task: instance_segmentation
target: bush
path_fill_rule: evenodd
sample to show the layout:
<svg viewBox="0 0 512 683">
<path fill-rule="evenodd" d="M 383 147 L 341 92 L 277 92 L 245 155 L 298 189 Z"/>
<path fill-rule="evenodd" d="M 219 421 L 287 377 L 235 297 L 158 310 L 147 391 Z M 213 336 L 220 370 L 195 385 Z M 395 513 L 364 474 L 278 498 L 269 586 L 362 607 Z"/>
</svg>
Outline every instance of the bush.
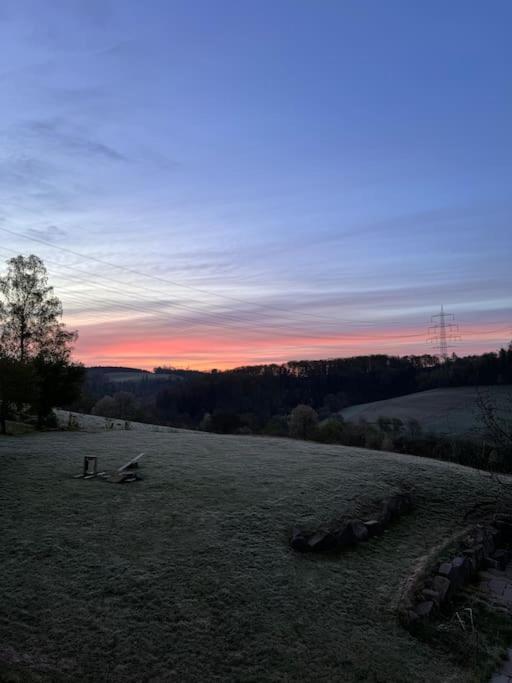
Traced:
<svg viewBox="0 0 512 683">
<path fill-rule="evenodd" d="M 313 439 L 317 436 L 318 430 L 318 416 L 314 409 L 311 406 L 300 404 L 294 408 L 290 415 L 289 424 L 289 434 L 292 438 L 305 439 Z"/>
<path fill-rule="evenodd" d="M 288 423 L 286 418 L 281 416 L 275 416 L 270 418 L 263 428 L 262 433 L 271 436 L 288 436 Z"/>
<path fill-rule="evenodd" d="M 251 428 L 246 425 L 243 425 L 237 429 L 236 434 L 241 435 L 250 435 L 253 433 L 251 429 Z"/>
<path fill-rule="evenodd" d="M 212 431 L 212 418 L 210 413 L 206 412 L 203 417 L 199 425 L 199 429 L 203 431 Z"/>
<path fill-rule="evenodd" d="M 111 417 L 109 418 L 117 417 L 116 412 L 116 404 L 112 396 L 107 395 L 102 398 L 96 402 L 92 409 L 92 414 L 104 417 Z"/>
<path fill-rule="evenodd" d="M 107 395 L 100 399 L 94 406 L 92 410 L 92 414 L 110 418 L 114 418 L 126 420 L 135 420 L 141 416 L 141 409 L 139 403 L 134 394 L 125 391 L 121 391 L 114 394 L 114 396 Z"/>
<path fill-rule="evenodd" d="M 343 419 L 339 419 L 331 418 L 321 423 L 318 428 L 318 440 L 323 443 L 343 443 L 345 435 Z"/>
<path fill-rule="evenodd" d="M 52 411 L 44 417 L 41 423 L 41 426 L 45 428 L 52 429 L 56 429 L 58 426 L 58 422 L 56 414 Z"/>
<path fill-rule="evenodd" d="M 220 412 L 212 415 L 211 418 L 211 431 L 224 434 L 233 434 L 240 428 L 241 424 L 240 418 L 237 414 Z"/>
<path fill-rule="evenodd" d="M 419 421 L 411 418 L 407 421 L 406 425 L 409 436 L 413 438 L 416 438 L 420 436 L 422 432 L 422 427 Z"/>
<path fill-rule="evenodd" d="M 395 449 L 395 444 L 393 439 L 389 434 L 385 434 L 382 439 L 380 447 L 382 451 L 394 451 Z"/>
<path fill-rule="evenodd" d="M 371 429 L 367 429 L 364 435 L 364 447 L 370 449 L 376 450 L 380 450 L 382 445 L 383 437 L 382 432 L 369 428 Z"/>
</svg>

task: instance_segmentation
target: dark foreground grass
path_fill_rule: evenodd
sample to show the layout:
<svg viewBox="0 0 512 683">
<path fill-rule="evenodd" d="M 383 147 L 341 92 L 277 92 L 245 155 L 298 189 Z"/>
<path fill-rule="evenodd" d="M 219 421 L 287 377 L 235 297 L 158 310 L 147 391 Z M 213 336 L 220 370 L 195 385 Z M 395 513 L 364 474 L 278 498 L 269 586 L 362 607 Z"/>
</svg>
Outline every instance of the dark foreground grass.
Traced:
<svg viewBox="0 0 512 683">
<path fill-rule="evenodd" d="M 398 624 L 395 611 L 402 585 L 420 556 L 459 526 L 466 510 L 480 497 L 491 494 L 494 486 L 488 476 L 455 465 L 394 454 L 286 440 L 182 432 L 174 434 L 118 431 L 98 433 L 47 433 L 0 439 L 2 525 L 1 558 L 0 655 L 4 679 L 53 681 L 366 681 L 382 683 L 478 682 L 478 668 L 473 661 L 454 660 L 449 651 L 414 637 Z M 287 544 L 292 524 L 317 525 L 362 507 L 370 500 L 387 494 L 402 480 L 416 484 L 419 507 L 378 538 L 334 558 L 296 555 Z M 99 455 L 100 469 L 118 466 L 141 450 L 147 452 L 141 468 L 145 480 L 125 486 L 72 478 L 81 468 L 83 454 Z"/>
</svg>

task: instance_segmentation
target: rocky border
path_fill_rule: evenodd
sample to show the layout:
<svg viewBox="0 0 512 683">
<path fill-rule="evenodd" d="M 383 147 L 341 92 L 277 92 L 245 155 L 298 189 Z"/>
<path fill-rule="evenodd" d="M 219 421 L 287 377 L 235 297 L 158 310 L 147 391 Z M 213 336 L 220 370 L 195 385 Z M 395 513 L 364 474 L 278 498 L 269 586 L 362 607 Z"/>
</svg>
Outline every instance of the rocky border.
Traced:
<svg viewBox="0 0 512 683">
<path fill-rule="evenodd" d="M 387 526 L 405 513 L 409 512 L 414 504 L 411 491 L 402 491 L 385 499 L 376 515 L 366 521 L 356 518 L 350 519 L 342 524 L 331 528 L 321 528 L 309 533 L 297 527 L 293 528 L 290 541 L 291 548 L 300 552 L 330 552 L 343 549 L 365 541 L 374 536 L 382 534 Z"/>
<path fill-rule="evenodd" d="M 495 515 L 493 522 L 487 525 L 481 525 L 465 530 L 457 536 L 451 538 L 443 546 L 434 548 L 429 555 L 423 559 L 406 585 L 398 606 L 399 619 L 406 626 L 411 626 L 422 620 L 431 618 L 441 606 L 451 601 L 459 591 L 475 579 L 480 569 L 487 568 L 504 569 L 512 556 L 508 546 L 512 543 L 512 515 Z M 454 545 L 459 545 L 459 551 L 450 561 L 434 562 L 435 558 L 442 554 L 442 549 Z"/>
</svg>

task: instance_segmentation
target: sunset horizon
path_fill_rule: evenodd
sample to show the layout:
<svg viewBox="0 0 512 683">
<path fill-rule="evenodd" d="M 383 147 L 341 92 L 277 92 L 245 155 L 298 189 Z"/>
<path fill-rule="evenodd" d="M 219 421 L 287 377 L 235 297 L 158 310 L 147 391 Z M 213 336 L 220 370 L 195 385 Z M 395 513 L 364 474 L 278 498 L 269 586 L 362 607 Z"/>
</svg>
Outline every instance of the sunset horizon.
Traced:
<svg viewBox="0 0 512 683">
<path fill-rule="evenodd" d="M 510 107 L 508 61 L 507 10 L 474 8 L 463 22 L 457 6 L 361 5 L 355 2 L 319 7 L 285 1 L 249 7 L 203 3 L 199 13 L 185 3 L 154 2 L 149 11 L 138 3 L 24 4 L 8 6 L 0 21 L 4 51 L 10 65 L 1 75 L 5 97 L 0 116 L 3 144 L 1 163 L 0 257 L 4 263 L 15 254 L 37 254 L 44 262 L 70 328 L 80 330 L 75 357 L 87 364 L 179 365 L 202 369 L 374 353 L 415 354 L 437 352 L 427 341 L 431 319 L 443 305 L 459 326 L 460 338 L 450 350 L 462 355 L 490 351 L 507 344 L 512 336 L 511 203 Z"/>
</svg>

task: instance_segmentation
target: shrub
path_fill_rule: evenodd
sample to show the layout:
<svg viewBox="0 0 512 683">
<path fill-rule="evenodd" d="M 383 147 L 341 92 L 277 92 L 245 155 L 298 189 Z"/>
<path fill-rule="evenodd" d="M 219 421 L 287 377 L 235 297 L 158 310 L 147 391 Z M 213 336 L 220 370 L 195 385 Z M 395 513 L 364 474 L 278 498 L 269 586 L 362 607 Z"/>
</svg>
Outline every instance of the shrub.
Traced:
<svg viewBox="0 0 512 683">
<path fill-rule="evenodd" d="M 381 450 L 386 451 L 391 451 L 395 450 L 395 444 L 393 439 L 389 434 L 385 434 L 382 439 L 381 446 L 380 445 Z"/>
<path fill-rule="evenodd" d="M 114 396 L 107 395 L 100 399 L 94 406 L 92 410 L 92 414 L 110 418 L 114 418 L 128 420 L 134 420 L 141 416 L 141 409 L 138 401 L 132 392 L 121 391 L 114 394 Z"/>
<path fill-rule="evenodd" d="M 262 433 L 271 436 L 288 436 L 288 423 L 286 418 L 281 416 L 275 416 L 270 418 L 263 428 Z"/>
<path fill-rule="evenodd" d="M 422 432 L 422 427 L 419 421 L 412 418 L 407 420 L 406 426 L 408 433 L 412 438 L 416 438 L 420 436 Z"/>
<path fill-rule="evenodd" d="M 251 428 L 246 425 L 243 425 L 237 429 L 236 434 L 243 435 L 250 435 L 253 433 L 251 429 Z"/>
<path fill-rule="evenodd" d="M 371 429 L 367 429 L 364 435 L 364 447 L 375 450 L 380 450 L 382 445 L 383 437 L 382 433 L 380 431 Z"/>
<path fill-rule="evenodd" d="M 320 424 L 318 428 L 318 441 L 325 443 L 343 443 L 345 435 L 344 430 L 344 424 L 342 420 L 331 418 Z"/>
<path fill-rule="evenodd" d="M 313 439 L 316 437 L 318 430 L 318 416 L 315 410 L 311 406 L 300 404 L 291 411 L 289 422 L 289 433 L 291 437 L 301 439 Z"/>
<path fill-rule="evenodd" d="M 212 431 L 212 418 L 210 413 L 206 412 L 203 417 L 199 425 L 199 429 L 203 431 Z"/>
<path fill-rule="evenodd" d="M 224 434 L 235 433 L 240 428 L 241 424 L 239 416 L 237 414 L 225 412 L 220 412 L 218 413 L 214 413 L 211 417 L 211 431 Z"/>
<path fill-rule="evenodd" d="M 112 396 L 107 395 L 102 398 L 96 402 L 92 409 L 92 414 L 104 417 L 116 417 L 116 404 Z"/>
</svg>

